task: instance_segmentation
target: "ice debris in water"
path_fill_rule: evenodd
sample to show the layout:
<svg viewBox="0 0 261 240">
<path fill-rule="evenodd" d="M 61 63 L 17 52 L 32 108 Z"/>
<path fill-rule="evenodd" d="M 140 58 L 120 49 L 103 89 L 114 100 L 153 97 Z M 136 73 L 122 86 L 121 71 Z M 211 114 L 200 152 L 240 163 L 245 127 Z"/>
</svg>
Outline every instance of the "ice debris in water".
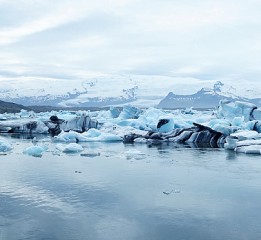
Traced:
<svg viewBox="0 0 261 240">
<path fill-rule="evenodd" d="M 214 147 L 218 147 L 225 143 L 225 148 L 233 150 L 237 152 L 252 153 L 259 153 L 260 148 L 261 130 L 261 109 L 251 103 L 235 101 L 225 101 L 220 101 L 219 107 L 214 111 L 178 110 L 164 110 L 153 108 L 143 109 L 143 110 L 130 106 L 125 106 L 122 108 L 116 108 L 112 107 L 108 110 L 89 112 L 84 112 L 80 111 L 74 112 L 64 111 L 44 113 L 35 113 L 26 111 L 22 111 L 18 114 L 12 115 L 5 114 L 0 127 L 0 132 L 9 133 L 23 133 L 27 134 L 42 133 L 55 133 L 52 141 L 60 143 L 101 142 L 123 141 L 125 143 L 160 143 L 165 142 L 188 143 L 207 143 Z M 10 151 L 12 148 L 11 144 L 2 137 L 0 140 L 0 152 Z M 39 146 L 35 146 L 24 151 L 25 153 L 37 155 L 40 151 Z M 80 147 L 74 148 L 69 144 L 69 151 L 81 148 Z M 64 145 L 60 145 L 62 151 L 67 149 Z M 252 141 L 243 142 L 250 139 Z M 244 143 L 244 146 L 239 144 Z"/>
<path fill-rule="evenodd" d="M 48 149 L 46 146 L 42 146 L 35 145 L 28 147 L 25 149 L 24 149 L 23 153 L 28 155 L 37 157 L 41 157 L 46 150 Z"/>
<path fill-rule="evenodd" d="M 12 150 L 12 146 L 9 142 L 9 141 L 1 137 L 0 140 L 0 152 L 7 152 L 11 150 Z"/>
<path fill-rule="evenodd" d="M 57 144 L 56 148 L 61 151 L 67 153 L 77 153 L 83 151 L 83 147 L 80 145 L 76 143 L 70 143 L 66 145 L 61 144 Z"/>
</svg>

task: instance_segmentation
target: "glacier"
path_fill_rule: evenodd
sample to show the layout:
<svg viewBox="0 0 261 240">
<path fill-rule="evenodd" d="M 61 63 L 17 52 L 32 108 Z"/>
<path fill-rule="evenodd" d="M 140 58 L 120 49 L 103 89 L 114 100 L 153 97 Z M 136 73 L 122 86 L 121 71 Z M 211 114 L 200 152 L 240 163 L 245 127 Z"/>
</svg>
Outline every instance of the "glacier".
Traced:
<svg viewBox="0 0 261 240">
<path fill-rule="evenodd" d="M 188 109 L 164 110 L 151 107 L 146 109 L 143 109 L 128 105 L 121 108 L 112 107 L 107 110 L 91 111 L 56 111 L 36 113 L 29 111 L 23 110 L 19 113 L 7 113 L 1 118 L 0 125 L 0 152 L 7 153 L 16 147 L 6 136 L 14 134 L 22 134 L 32 139 L 33 146 L 24 149 L 23 153 L 33 156 L 41 156 L 47 149 L 43 146 L 38 145 L 37 140 L 39 134 L 46 136 L 46 141 L 57 144 L 56 150 L 63 152 L 78 152 L 82 151 L 81 142 L 119 142 L 135 144 L 185 144 L 196 147 L 204 146 L 213 147 L 220 147 L 240 153 L 253 154 L 261 154 L 261 110 L 255 104 L 247 102 L 221 100 L 217 109 L 200 111 L 192 108 Z"/>
</svg>

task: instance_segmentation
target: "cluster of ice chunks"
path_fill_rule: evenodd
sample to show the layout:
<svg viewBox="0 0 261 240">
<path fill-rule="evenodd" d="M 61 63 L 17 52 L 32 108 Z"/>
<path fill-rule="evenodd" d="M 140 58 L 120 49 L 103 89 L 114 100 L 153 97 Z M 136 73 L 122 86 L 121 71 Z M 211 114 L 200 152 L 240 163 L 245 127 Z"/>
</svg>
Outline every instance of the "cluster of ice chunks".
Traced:
<svg viewBox="0 0 261 240">
<path fill-rule="evenodd" d="M 152 129 L 145 134 L 130 133 L 124 136 L 123 141 L 127 143 L 132 143 L 137 142 L 141 143 L 154 142 L 174 142 L 181 143 L 208 144 L 213 147 L 224 145 L 226 149 L 230 149 L 237 152 L 261 154 L 261 109 L 252 103 L 237 101 L 233 102 L 229 101 L 220 101 L 220 104 L 215 112 L 212 113 L 210 118 L 203 118 L 203 121 L 200 117 L 194 118 L 192 117 L 191 122 L 183 119 L 183 123 L 180 117 L 180 113 L 178 116 L 158 116 L 158 120 L 156 128 Z M 156 116 L 157 110 L 150 110 Z M 177 120 L 182 127 L 176 125 Z M 192 115 L 196 112 L 190 112 Z M 185 126 L 190 124 L 192 126 Z"/>
<path fill-rule="evenodd" d="M 5 133 L 15 133 L 30 134 L 41 133 L 39 134 L 49 133 L 53 136 L 57 135 L 63 131 L 68 131 L 72 130 L 78 132 L 83 132 L 91 128 L 97 128 L 99 122 L 95 119 L 93 119 L 84 112 L 79 115 L 74 115 L 67 119 L 61 119 L 54 115 L 47 119 L 42 119 L 35 117 L 37 116 L 32 117 L 28 117 L 23 110 L 21 117 L 26 116 L 25 118 L 13 119 L 2 121 L 0 124 L 0 132 Z"/>
<path fill-rule="evenodd" d="M 254 104 L 245 102 L 239 102 L 221 101 L 216 111 L 198 111 L 194 110 L 186 111 L 182 110 L 166 111 L 154 108 L 150 108 L 143 110 L 134 107 L 128 106 L 121 108 L 112 107 L 108 110 L 104 110 L 95 112 L 79 112 L 72 114 L 64 112 L 57 114 L 53 114 L 47 118 L 46 114 L 39 115 L 35 114 L 29 116 L 23 111 L 19 119 L 10 119 L 8 115 L 4 115 L 5 119 L 0 122 L 0 131 L 4 132 L 33 133 L 50 133 L 54 136 L 53 141 L 67 144 L 74 143 L 94 141 L 122 141 L 126 143 L 132 142 L 148 143 L 172 142 L 194 144 L 208 144 L 212 147 L 219 147 L 224 145 L 226 149 L 231 149 L 238 152 L 253 153 L 261 153 L 261 109 L 257 108 Z M 0 139 L 0 152 L 9 151 L 13 147 Z M 42 152 L 37 147 L 24 151 L 28 154 Z M 68 146 L 69 151 L 77 150 L 78 145 L 72 146 Z"/>
<path fill-rule="evenodd" d="M 189 143 L 197 145 L 202 144 L 208 144 L 212 147 L 218 147 L 225 143 L 225 135 L 210 128 L 206 126 L 200 124 L 194 123 L 194 126 L 189 128 L 176 128 L 171 131 L 162 133 L 163 132 L 157 132 L 149 131 L 146 135 L 142 135 L 136 134 L 125 135 L 123 140 L 125 143 L 144 142 L 152 143 L 167 142 L 185 143 Z"/>
</svg>

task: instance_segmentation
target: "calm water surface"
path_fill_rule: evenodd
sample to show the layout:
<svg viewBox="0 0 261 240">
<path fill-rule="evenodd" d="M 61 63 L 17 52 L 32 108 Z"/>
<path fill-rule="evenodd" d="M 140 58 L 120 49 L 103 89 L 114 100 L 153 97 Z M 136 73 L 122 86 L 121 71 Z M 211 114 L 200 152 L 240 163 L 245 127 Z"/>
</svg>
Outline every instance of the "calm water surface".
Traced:
<svg viewBox="0 0 261 240">
<path fill-rule="evenodd" d="M 125 145 L 121 143 L 83 143 L 84 151 L 80 154 L 70 155 L 57 152 L 54 143 L 46 142 L 50 149 L 40 158 L 24 155 L 22 150 L 32 144 L 29 140 L 15 139 L 14 144 L 14 149 L 9 155 L 0 155 L 0 240 L 36 239 L 51 240 L 59 239 L 122 240 L 134 239 L 155 240 L 167 240 L 174 239 L 181 240 L 198 239 L 203 240 L 222 239 L 241 240 L 261 239 L 261 157 L 238 154 L 221 149 L 178 147 L 174 145 L 153 146 L 141 145 Z"/>
</svg>

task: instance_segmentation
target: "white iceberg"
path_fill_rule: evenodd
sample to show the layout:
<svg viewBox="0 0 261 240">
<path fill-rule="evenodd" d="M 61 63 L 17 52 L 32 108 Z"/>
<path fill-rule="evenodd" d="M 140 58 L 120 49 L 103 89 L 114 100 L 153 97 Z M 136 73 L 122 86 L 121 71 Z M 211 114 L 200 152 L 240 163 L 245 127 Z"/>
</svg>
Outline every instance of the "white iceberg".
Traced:
<svg viewBox="0 0 261 240">
<path fill-rule="evenodd" d="M 59 150 L 66 153 L 77 153 L 83 151 L 83 147 L 80 145 L 76 143 L 70 143 L 66 145 L 61 144 L 57 144 L 56 147 Z"/>
<path fill-rule="evenodd" d="M 83 135 L 79 133 L 74 131 L 64 132 L 63 131 L 57 136 L 56 136 L 53 138 L 54 142 L 60 142 L 71 143 L 82 142 L 86 141 L 86 139 Z"/>
<path fill-rule="evenodd" d="M 37 157 L 41 157 L 43 154 L 47 149 L 47 147 L 46 146 L 42 146 L 34 145 L 29 147 L 28 147 L 25 149 L 24 149 L 23 153 L 28 155 Z"/>
<path fill-rule="evenodd" d="M 9 142 L 9 141 L 1 137 L 0 138 L 0 152 L 7 152 L 11 150 L 12 150 L 13 147 L 12 146 Z"/>
<path fill-rule="evenodd" d="M 256 139 L 261 137 L 261 136 L 258 132 L 251 130 L 239 130 L 236 132 L 231 134 L 230 136 L 235 137 L 240 141 L 248 139 Z"/>
<path fill-rule="evenodd" d="M 219 106 L 218 110 L 217 115 L 219 118 L 223 118 L 232 120 L 236 117 L 243 117 L 245 121 L 253 120 L 254 113 L 253 113 L 255 109 L 257 109 L 256 105 L 252 103 L 246 102 L 236 101 L 234 102 L 225 100 L 221 100 Z"/>
</svg>

